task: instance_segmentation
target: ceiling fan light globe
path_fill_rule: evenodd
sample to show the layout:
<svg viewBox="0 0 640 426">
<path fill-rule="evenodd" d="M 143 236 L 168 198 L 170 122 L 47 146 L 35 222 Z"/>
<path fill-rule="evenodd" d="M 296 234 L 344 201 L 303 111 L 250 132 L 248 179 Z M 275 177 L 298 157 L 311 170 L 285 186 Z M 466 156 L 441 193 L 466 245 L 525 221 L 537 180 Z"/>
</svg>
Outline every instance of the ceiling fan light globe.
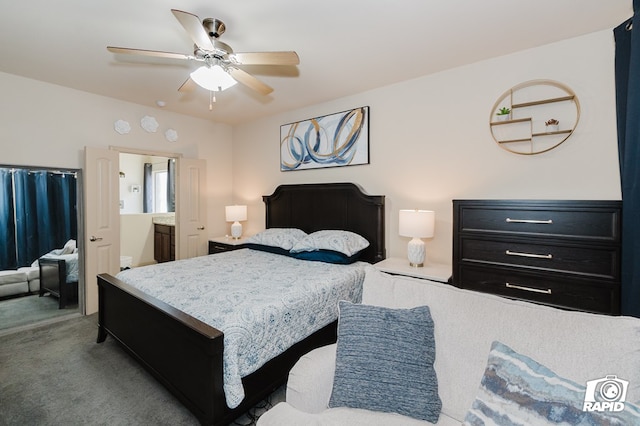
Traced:
<svg viewBox="0 0 640 426">
<path fill-rule="evenodd" d="M 220 91 L 228 89 L 237 83 L 223 68 L 218 65 L 214 65 L 210 67 L 206 66 L 200 67 L 190 74 L 191 79 L 197 84 L 207 90 L 212 91 Z"/>
</svg>

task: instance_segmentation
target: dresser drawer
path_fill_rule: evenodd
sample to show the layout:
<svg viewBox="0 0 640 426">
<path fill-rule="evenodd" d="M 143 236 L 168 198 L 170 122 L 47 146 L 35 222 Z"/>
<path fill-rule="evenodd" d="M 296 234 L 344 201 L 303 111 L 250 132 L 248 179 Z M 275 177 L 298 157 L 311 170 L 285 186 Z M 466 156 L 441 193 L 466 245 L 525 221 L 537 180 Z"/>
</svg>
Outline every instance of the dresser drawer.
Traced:
<svg viewBox="0 0 640 426">
<path fill-rule="evenodd" d="M 525 269 L 532 269 L 573 274 L 594 278 L 614 280 L 619 280 L 619 251 L 614 247 L 583 246 L 567 244 L 549 244 L 532 242 L 536 239 L 530 239 L 526 242 L 520 241 L 485 240 L 466 237 L 461 239 L 461 259 L 463 263 L 473 262 L 494 265 L 507 265 Z"/>
<path fill-rule="evenodd" d="M 463 288 L 485 292 L 554 306 L 608 314 L 619 314 L 619 292 L 616 286 L 612 286 L 602 283 L 566 279 L 551 278 L 533 274 L 505 270 L 468 267 L 461 267 L 461 276 Z"/>
<path fill-rule="evenodd" d="M 592 239 L 610 241 L 620 241 L 620 219 L 619 204 L 615 202 L 607 203 L 599 202 L 597 206 L 590 206 L 588 202 L 575 202 L 571 205 L 564 206 L 558 202 L 546 204 L 542 202 L 510 202 L 503 205 L 499 202 L 484 206 L 480 203 L 476 204 L 466 204 L 459 207 L 457 224 L 459 232 L 507 233 L 518 235 L 530 235 Z"/>
</svg>

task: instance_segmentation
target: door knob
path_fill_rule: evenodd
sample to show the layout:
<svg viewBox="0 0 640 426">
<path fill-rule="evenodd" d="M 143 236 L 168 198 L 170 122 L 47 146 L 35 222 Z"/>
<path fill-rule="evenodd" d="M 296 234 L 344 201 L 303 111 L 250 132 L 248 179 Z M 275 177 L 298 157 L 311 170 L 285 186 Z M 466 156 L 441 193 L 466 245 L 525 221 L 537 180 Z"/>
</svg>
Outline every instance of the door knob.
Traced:
<svg viewBox="0 0 640 426">
<path fill-rule="evenodd" d="M 104 238 L 100 237 L 91 236 L 90 239 L 91 242 L 100 241 Z"/>
<path fill-rule="evenodd" d="M 201 226 L 196 229 L 200 230 L 204 230 L 206 228 L 203 226 Z"/>
</svg>

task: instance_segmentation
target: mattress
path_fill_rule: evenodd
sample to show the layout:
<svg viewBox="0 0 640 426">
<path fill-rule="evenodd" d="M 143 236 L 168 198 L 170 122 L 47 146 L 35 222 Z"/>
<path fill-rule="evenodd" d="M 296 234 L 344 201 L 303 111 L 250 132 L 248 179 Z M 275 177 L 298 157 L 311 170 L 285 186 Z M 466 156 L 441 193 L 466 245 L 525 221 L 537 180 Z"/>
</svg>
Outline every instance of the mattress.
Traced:
<svg viewBox="0 0 640 426">
<path fill-rule="evenodd" d="M 287 256 L 250 249 L 242 249 L 217 254 L 135 268 L 119 272 L 117 278 L 162 301 L 222 331 L 224 335 L 224 387 L 227 405 L 231 408 L 238 406 L 244 397 L 242 378 L 258 369 L 268 361 L 303 339 L 337 319 L 339 300 L 360 302 L 366 263 L 359 262 L 349 265 L 339 265 L 295 259 Z"/>
<path fill-rule="evenodd" d="M 78 258 L 78 253 L 66 254 L 55 254 L 51 252 L 40 257 L 43 258 L 58 260 L 64 260 L 66 265 L 66 283 L 74 283 L 78 282 L 79 271 Z M 37 260 L 31 266 L 37 266 Z"/>
</svg>

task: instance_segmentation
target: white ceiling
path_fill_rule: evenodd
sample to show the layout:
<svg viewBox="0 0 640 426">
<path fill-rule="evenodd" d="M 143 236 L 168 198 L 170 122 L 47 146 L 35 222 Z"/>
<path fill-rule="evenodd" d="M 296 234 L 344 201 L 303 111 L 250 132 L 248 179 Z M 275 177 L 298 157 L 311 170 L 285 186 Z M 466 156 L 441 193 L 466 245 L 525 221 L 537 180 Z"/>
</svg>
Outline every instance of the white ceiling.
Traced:
<svg viewBox="0 0 640 426">
<path fill-rule="evenodd" d="M 0 0 L 3 4 L 0 19 L 0 71 L 14 74 L 153 107 L 157 99 L 165 101 L 167 110 L 220 122 L 235 124 L 345 96 L 469 63 L 564 39 L 614 27 L 632 15 L 632 0 L 332 0 L 316 1 L 292 0 L 58 0 Z M 193 43 L 171 12 L 172 8 L 188 11 L 202 18 L 210 17 L 222 20 L 228 29 L 221 39 L 237 52 L 296 50 L 302 63 L 296 67 L 243 67 L 276 90 L 270 95 L 262 96 L 239 84 L 218 95 L 213 111 L 209 111 L 209 93 L 202 88 L 188 94 L 178 93 L 178 89 L 198 63 L 127 55 L 115 55 L 105 50 L 108 45 L 193 54 Z"/>
</svg>

